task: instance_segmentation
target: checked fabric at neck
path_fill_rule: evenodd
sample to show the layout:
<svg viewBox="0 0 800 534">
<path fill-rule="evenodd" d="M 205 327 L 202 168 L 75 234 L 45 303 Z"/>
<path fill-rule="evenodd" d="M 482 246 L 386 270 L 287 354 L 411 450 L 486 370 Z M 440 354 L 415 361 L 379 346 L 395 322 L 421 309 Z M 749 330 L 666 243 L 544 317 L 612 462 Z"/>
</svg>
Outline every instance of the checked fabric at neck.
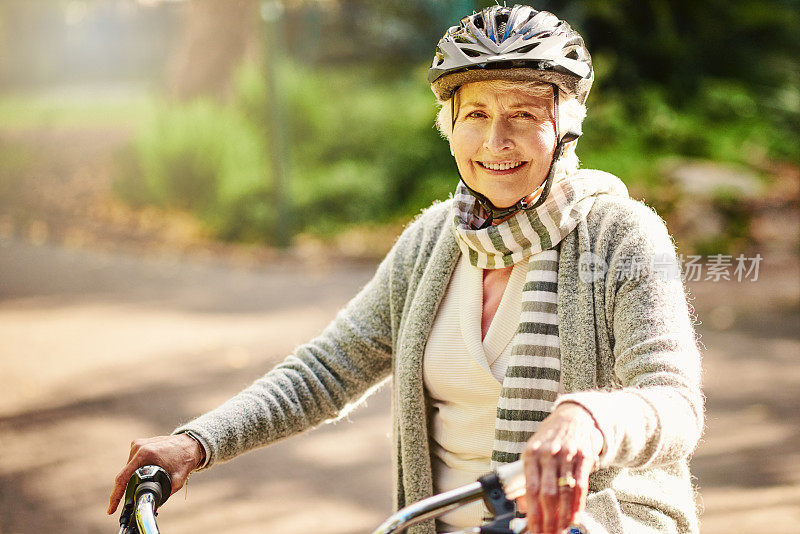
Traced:
<svg viewBox="0 0 800 534">
<path fill-rule="evenodd" d="M 551 411 L 558 392 L 561 371 L 557 308 L 557 290 L 558 244 L 585 218 L 599 193 L 627 196 L 627 190 L 619 179 L 609 174 L 595 171 L 580 171 L 554 183 L 546 201 L 535 209 L 520 211 L 504 222 L 480 229 L 486 218 L 479 204 L 461 182 L 454 197 L 453 212 L 454 230 L 460 248 L 475 268 L 499 269 L 524 261 L 529 262 L 522 297 L 522 312 L 518 329 L 512 341 L 511 357 L 503 382 L 497 412 L 492 467 L 518 460 L 525 443 Z"/>
</svg>

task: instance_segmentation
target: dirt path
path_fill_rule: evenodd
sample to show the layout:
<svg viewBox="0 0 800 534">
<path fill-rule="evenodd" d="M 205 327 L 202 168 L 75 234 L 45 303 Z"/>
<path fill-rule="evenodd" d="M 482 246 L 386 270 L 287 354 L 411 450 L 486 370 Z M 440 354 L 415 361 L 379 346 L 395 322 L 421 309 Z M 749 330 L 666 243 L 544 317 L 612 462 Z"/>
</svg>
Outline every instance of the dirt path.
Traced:
<svg viewBox="0 0 800 534">
<path fill-rule="evenodd" d="M 0 240 L 0 534 L 113 532 L 118 518 L 104 516 L 110 482 L 124 460 L 131 438 L 167 432 L 180 422 L 213 407 L 244 386 L 298 344 L 320 331 L 336 311 L 369 277 L 373 267 L 348 264 L 290 266 L 276 263 L 247 271 L 207 260 L 151 259 Z M 800 521 L 800 324 L 797 305 L 796 265 L 772 271 L 766 262 L 760 282 L 748 285 L 699 283 L 692 286 L 702 324 L 708 404 L 708 431 L 693 463 L 705 506 L 703 533 L 755 532 L 793 530 Z M 200 528 L 234 533 L 311 531 L 326 534 L 369 532 L 390 512 L 389 412 L 387 391 L 383 389 L 347 419 L 194 476 L 188 493 L 175 496 L 159 519 L 165 534 L 187 533 Z"/>
</svg>

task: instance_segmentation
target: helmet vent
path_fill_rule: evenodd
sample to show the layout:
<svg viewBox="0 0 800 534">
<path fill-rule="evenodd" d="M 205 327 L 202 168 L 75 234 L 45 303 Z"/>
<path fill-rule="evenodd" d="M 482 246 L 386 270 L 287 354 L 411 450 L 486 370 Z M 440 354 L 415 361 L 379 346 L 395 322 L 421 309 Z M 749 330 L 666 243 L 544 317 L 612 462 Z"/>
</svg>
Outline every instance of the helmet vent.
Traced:
<svg viewBox="0 0 800 534">
<path fill-rule="evenodd" d="M 509 12 L 505 12 L 497 15 L 495 21 L 497 29 L 497 33 L 495 41 L 499 43 L 504 40 L 506 36 L 505 34 L 509 19 Z"/>
<path fill-rule="evenodd" d="M 569 52 L 568 52 L 565 57 L 569 59 L 578 60 L 579 58 L 577 50 L 573 50 Z"/>
<path fill-rule="evenodd" d="M 521 47 L 514 51 L 520 54 L 528 53 L 529 52 L 538 46 L 539 46 L 539 42 Z"/>
<path fill-rule="evenodd" d="M 470 57 L 480 57 L 481 53 L 470 49 L 464 48 L 463 47 L 462 51 L 464 54 Z"/>
<path fill-rule="evenodd" d="M 499 40 L 502 41 L 505 36 L 507 24 L 505 21 L 498 26 L 498 31 L 497 35 Z"/>
</svg>

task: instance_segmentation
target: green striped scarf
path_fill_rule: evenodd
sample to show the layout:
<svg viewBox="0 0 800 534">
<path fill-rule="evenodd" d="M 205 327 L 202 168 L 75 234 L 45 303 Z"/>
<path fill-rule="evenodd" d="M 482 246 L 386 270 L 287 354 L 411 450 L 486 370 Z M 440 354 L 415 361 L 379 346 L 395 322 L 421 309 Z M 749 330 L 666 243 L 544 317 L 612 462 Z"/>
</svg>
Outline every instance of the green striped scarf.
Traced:
<svg viewBox="0 0 800 534">
<path fill-rule="evenodd" d="M 455 193 L 453 209 L 455 234 L 460 248 L 474 267 L 486 269 L 500 269 L 525 260 L 529 265 L 522 296 L 522 310 L 519 327 L 512 342 L 511 358 L 503 382 L 497 410 L 492 467 L 517 460 L 524 448 L 525 443 L 551 411 L 559 390 L 561 368 L 557 308 L 558 243 L 589 213 L 596 195 L 606 193 L 627 196 L 627 190 L 618 178 L 603 172 L 581 171 L 554 183 L 546 201 L 536 209 L 518 212 L 507 221 L 479 230 L 486 217 L 476 200 L 461 182 Z"/>
</svg>

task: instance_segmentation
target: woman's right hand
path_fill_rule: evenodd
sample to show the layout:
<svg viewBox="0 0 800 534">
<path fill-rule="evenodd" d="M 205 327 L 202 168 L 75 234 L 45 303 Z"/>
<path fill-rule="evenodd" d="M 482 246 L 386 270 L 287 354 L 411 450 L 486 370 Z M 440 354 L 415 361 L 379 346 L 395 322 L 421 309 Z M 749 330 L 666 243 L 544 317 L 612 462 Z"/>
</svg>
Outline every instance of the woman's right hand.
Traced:
<svg viewBox="0 0 800 534">
<path fill-rule="evenodd" d="M 134 440 L 131 444 L 131 448 L 127 464 L 116 477 L 114 483 L 107 512 L 109 515 L 115 512 L 124 494 L 129 479 L 138 468 L 147 465 L 158 465 L 167 471 L 171 478 L 173 494 L 183 487 L 190 473 L 204 463 L 205 455 L 202 445 L 185 433 L 167 436 L 159 436 L 151 438 Z"/>
</svg>

